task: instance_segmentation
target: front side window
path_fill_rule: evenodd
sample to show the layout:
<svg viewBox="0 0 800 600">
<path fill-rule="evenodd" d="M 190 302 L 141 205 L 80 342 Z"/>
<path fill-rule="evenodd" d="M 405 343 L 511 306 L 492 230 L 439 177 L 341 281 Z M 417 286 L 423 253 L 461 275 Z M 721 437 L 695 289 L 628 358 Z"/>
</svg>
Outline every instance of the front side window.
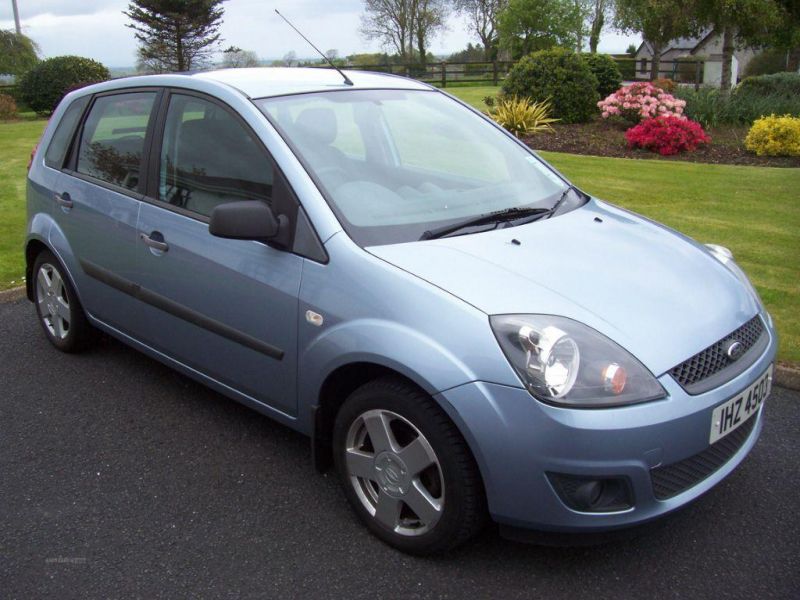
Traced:
<svg viewBox="0 0 800 600">
<path fill-rule="evenodd" d="M 141 165 L 146 133 L 156 96 L 156 92 L 135 92 L 101 97 L 96 99 L 85 122 L 80 144 L 77 168 L 78 172 L 130 190 L 136 190 L 140 179 Z"/>
<path fill-rule="evenodd" d="M 256 100 L 257 104 L 303 160 L 352 239 L 365 246 L 422 240 L 432 230 L 446 228 L 463 221 L 509 210 L 550 210 L 569 188 L 563 180 L 537 158 L 491 124 L 457 102 L 436 91 L 354 90 L 302 94 Z"/>
<path fill-rule="evenodd" d="M 248 200 L 270 202 L 272 194 L 273 168 L 264 151 L 248 131 L 231 112 L 212 102 L 192 96 L 176 94 L 171 97 L 166 120 L 160 159 L 159 200 L 204 216 L 209 216 L 216 206 L 226 202 Z"/>
</svg>

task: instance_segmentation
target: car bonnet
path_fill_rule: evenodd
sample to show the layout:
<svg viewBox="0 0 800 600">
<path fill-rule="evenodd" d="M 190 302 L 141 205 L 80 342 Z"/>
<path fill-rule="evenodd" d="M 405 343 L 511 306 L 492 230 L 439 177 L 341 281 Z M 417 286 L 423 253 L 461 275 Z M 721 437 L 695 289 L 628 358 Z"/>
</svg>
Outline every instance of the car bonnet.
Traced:
<svg viewBox="0 0 800 600">
<path fill-rule="evenodd" d="M 674 231 L 629 212 L 593 199 L 581 208 L 559 216 L 521 226 L 435 240 L 369 247 L 368 252 L 433 284 L 490 315 L 518 313 L 552 314 L 568 317 L 593 327 L 631 352 L 657 376 L 731 332 L 758 312 L 758 302 L 736 277 L 699 244 Z"/>
</svg>

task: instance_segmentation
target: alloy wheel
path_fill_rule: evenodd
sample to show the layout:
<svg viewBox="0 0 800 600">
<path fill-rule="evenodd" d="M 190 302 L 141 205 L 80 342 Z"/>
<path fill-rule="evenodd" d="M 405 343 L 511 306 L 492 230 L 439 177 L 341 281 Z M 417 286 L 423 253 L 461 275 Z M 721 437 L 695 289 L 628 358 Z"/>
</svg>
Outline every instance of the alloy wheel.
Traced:
<svg viewBox="0 0 800 600">
<path fill-rule="evenodd" d="M 363 506 L 378 522 L 395 533 L 406 536 L 422 535 L 433 529 L 443 513 L 445 497 L 444 480 L 438 459 L 431 445 L 419 429 L 399 414 L 386 410 L 369 410 L 357 417 L 350 426 L 346 437 L 345 460 L 350 482 Z"/>
<path fill-rule="evenodd" d="M 72 319 L 69 299 L 65 284 L 58 270 L 48 263 L 43 263 L 38 270 L 36 278 L 36 298 L 40 315 L 48 332 L 55 338 L 61 340 L 65 339 L 69 333 Z"/>
</svg>

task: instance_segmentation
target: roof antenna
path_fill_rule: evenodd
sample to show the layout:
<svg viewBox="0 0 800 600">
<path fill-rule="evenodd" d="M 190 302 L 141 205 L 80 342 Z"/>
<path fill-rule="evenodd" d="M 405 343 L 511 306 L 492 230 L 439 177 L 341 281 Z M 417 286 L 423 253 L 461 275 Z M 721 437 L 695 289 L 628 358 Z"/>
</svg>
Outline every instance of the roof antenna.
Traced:
<svg viewBox="0 0 800 600">
<path fill-rule="evenodd" d="M 275 13 L 279 16 L 293 29 L 315 50 L 321 55 L 326 62 L 342 76 L 346 85 L 353 86 L 353 83 L 342 70 L 338 67 L 323 53 L 307 38 L 285 17 L 275 8 Z"/>
</svg>

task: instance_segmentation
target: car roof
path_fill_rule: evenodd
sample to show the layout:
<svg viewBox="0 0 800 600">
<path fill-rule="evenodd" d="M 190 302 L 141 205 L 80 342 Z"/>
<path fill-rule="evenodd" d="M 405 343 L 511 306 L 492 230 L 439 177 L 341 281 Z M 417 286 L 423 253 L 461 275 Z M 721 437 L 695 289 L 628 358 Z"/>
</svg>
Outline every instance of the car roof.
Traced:
<svg viewBox="0 0 800 600">
<path fill-rule="evenodd" d="M 347 70 L 345 72 L 354 85 L 347 85 L 338 71 L 328 68 L 291 68 L 275 67 L 273 68 L 247 68 L 227 69 L 194 73 L 190 77 L 214 81 L 234 87 L 250 98 L 257 98 L 307 92 L 341 89 L 431 89 L 428 85 L 415 80 L 399 76 L 371 72 Z"/>
<path fill-rule="evenodd" d="M 252 99 L 320 91 L 370 89 L 435 90 L 431 85 L 402 76 L 362 71 L 345 70 L 353 85 L 346 84 L 339 73 L 329 68 L 246 68 L 122 77 L 83 87 L 68 94 L 67 99 L 91 94 L 111 92 L 128 88 L 157 86 L 162 87 L 181 87 L 206 92 L 225 90 Z"/>
</svg>

